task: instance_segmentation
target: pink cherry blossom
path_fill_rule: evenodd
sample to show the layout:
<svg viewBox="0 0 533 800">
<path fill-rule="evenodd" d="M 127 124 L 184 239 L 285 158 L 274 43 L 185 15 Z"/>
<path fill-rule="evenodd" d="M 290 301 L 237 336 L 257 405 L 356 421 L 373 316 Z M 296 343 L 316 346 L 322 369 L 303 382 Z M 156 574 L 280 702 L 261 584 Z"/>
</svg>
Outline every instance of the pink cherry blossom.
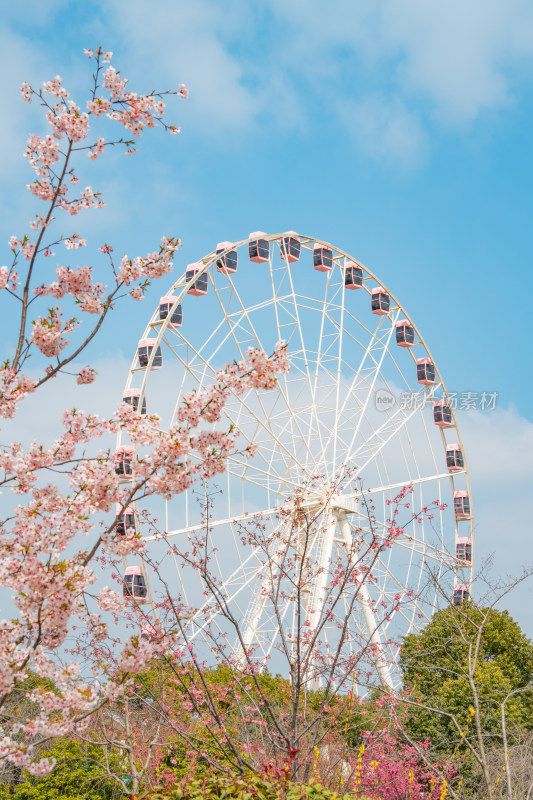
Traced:
<svg viewBox="0 0 533 800">
<path fill-rule="evenodd" d="M 90 114 L 99 117 L 107 113 L 111 110 L 112 106 L 112 102 L 108 98 L 102 97 L 94 97 L 96 98 L 87 101 L 87 108 Z"/>
<path fill-rule="evenodd" d="M 105 89 L 109 91 L 112 99 L 118 99 L 123 97 L 125 90 L 127 79 L 120 79 L 120 73 L 113 67 L 109 65 L 104 74 L 104 80 L 103 84 Z"/>
<path fill-rule="evenodd" d="M 23 98 L 26 102 L 31 103 L 32 89 L 32 87 L 27 82 L 23 82 L 23 83 L 20 88 L 21 93 Z"/>
<path fill-rule="evenodd" d="M 36 382 L 13 369 L 9 367 L 0 368 L 0 417 L 6 418 L 10 418 L 14 417 L 17 409 L 17 404 L 25 397 L 34 390 Z"/>
<path fill-rule="evenodd" d="M 65 136 L 73 142 L 77 143 L 82 141 L 87 137 L 89 128 L 89 115 L 85 112 L 81 112 L 78 106 L 72 101 L 68 101 L 68 108 L 58 108 L 53 111 L 49 111 L 47 115 L 47 119 L 54 131 L 53 136 L 59 140 Z"/>
<path fill-rule="evenodd" d="M 97 158 L 104 152 L 105 146 L 105 142 L 103 137 L 99 137 L 96 143 L 93 147 L 89 149 L 88 157 L 93 160 Z"/>
<path fill-rule="evenodd" d="M 132 298 L 138 301 L 142 301 L 144 299 L 144 295 L 141 287 L 140 286 L 136 286 L 129 294 Z"/>
<path fill-rule="evenodd" d="M 66 91 L 62 85 L 62 79 L 58 74 L 54 79 L 50 81 L 44 82 L 43 87 L 45 92 L 59 98 L 65 99 L 69 97 L 69 93 Z"/>
<path fill-rule="evenodd" d="M 98 606 L 104 611 L 120 611 L 125 609 L 125 605 L 116 592 L 108 587 L 104 587 L 98 594 Z"/>
<path fill-rule="evenodd" d="M 65 239 L 65 245 L 67 249 L 75 249 L 81 247 L 86 246 L 87 242 L 86 240 L 80 237 L 76 233 L 74 235 Z"/>
<path fill-rule="evenodd" d="M 47 317 L 39 317 L 35 323 L 32 331 L 31 338 L 32 343 L 47 357 L 58 356 L 61 352 L 68 344 L 69 340 L 64 338 L 64 334 L 69 332 L 73 329 L 74 323 L 72 322 L 63 325 L 62 320 L 62 311 L 57 305 L 54 309 L 50 309 Z"/>
<path fill-rule="evenodd" d="M 95 379 L 97 374 L 96 370 L 88 366 L 79 371 L 76 381 L 80 385 L 93 383 Z"/>
</svg>

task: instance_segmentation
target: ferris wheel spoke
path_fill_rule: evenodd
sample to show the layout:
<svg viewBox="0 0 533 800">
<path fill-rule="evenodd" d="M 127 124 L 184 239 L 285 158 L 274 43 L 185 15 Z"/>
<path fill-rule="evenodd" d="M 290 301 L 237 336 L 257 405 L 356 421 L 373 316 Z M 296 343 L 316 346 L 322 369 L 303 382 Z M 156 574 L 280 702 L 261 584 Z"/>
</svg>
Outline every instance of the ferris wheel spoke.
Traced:
<svg viewBox="0 0 533 800">
<path fill-rule="evenodd" d="M 362 472 L 381 452 L 390 442 L 397 438 L 400 431 L 406 427 L 413 418 L 417 412 L 413 411 L 409 414 L 401 413 L 403 409 L 398 409 L 393 415 L 389 416 L 385 422 L 378 428 L 372 431 L 372 433 L 357 447 L 353 444 L 347 455 L 347 460 L 355 459 L 367 453 L 369 454 L 366 460 L 361 464 L 357 465 Z"/>
<path fill-rule="evenodd" d="M 286 420 L 284 425 L 278 430 L 278 436 L 281 436 L 285 431 L 289 431 L 292 445 L 292 452 L 296 454 L 297 448 L 304 449 L 306 459 L 304 464 L 299 460 L 299 465 L 308 475 L 313 467 L 316 472 L 319 467 L 314 453 L 309 444 L 310 440 L 309 435 L 305 435 L 299 420 L 298 415 L 299 409 L 289 400 L 289 396 L 287 391 L 288 383 L 284 380 L 284 385 L 280 387 L 279 394 L 283 399 L 286 411 L 282 408 L 272 416 L 272 420 L 277 422 L 278 417 Z"/>
<path fill-rule="evenodd" d="M 266 489 L 274 485 L 285 488 L 286 492 L 292 493 L 300 488 L 300 484 L 294 480 L 291 480 L 287 475 L 281 476 L 272 469 L 260 469 L 257 465 L 250 463 L 250 460 L 239 461 L 236 457 L 230 456 L 227 460 L 227 469 L 232 476 L 241 479 L 245 479 L 248 484 L 257 486 L 262 489 Z"/>
<path fill-rule="evenodd" d="M 359 435 L 362 421 L 363 420 L 386 354 L 388 349 L 394 328 L 394 321 L 389 330 L 384 332 L 385 336 L 379 337 L 376 335 L 380 328 L 381 318 L 364 353 L 357 370 L 354 375 L 348 394 L 355 398 L 355 388 L 361 385 L 363 379 L 366 390 L 366 399 L 362 403 L 357 397 L 357 402 L 361 404 L 359 414 L 359 418 L 354 428 L 351 441 L 346 455 L 344 459 L 344 464 L 349 457 L 354 443 Z M 374 356 L 374 350 L 378 348 L 379 356 L 378 360 Z M 366 376 L 362 377 L 364 372 L 369 372 L 370 381 Z M 370 366 L 365 368 L 368 361 L 371 362 Z M 330 444 L 329 439 L 326 446 Z"/>
<path fill-rule="evenodd" d="M 285 274 L 283 277 L 288 281 L 290 288 L 292 305 L 291 314 L 293 318 L 293 330 L 297 333 L 299 344 L 302 354 L 306 354 L 306 348 L 294 285 L 289 264 L 285 261 Z M 310 394 L 310 406 L 311 414 L 310 429 L 306 434 L 310 436 L 314 425 L 321 444 L 321 438 L 320 427 L 316 405 L 316 398 L 311 379 L 308 359 L 305 356 L 303 366 L 308 387 Z M 278 307 L 277 294 L 274 283 L 274 272 L 272 266 L 272 259 L 270 259 L 270 267 L 271 281 L 275 306 L 275 310 L 276 322 L 280 339 L 284 338 L 282 334 L 280 316 L 280 308 Z M 288 400 L 287 383 L 288 379 L 286 374 L 283 381 Z M 320 467 L 316 463 L 314 455 L 310 454 L 316 468 L 318 472 Z M 302 441 L 306 441 L 305 435 Z M 302 436 L 301 430 L 299 435 Z"/>
<path fill-rule="evenodd" d="M 377 603 L 383 602 L 391 607 L 398 605 L 394 613 L 402 617 L 409 626 L 408 634 L 414 625 L 414 619 L 428 619 L 427 613 L 421 605 L 418 597 L 414 591 L 413 596 L 409 598 L 409 605 L 411 609 L 411 615 L 407 614 L 404 606 L 400 603 L 405 596 L 405 586 L 404 582 L 400 581 L 384 561 L 378 558 L 379 565 L 375 571 L 380 570 L 387 578 L 394 588 L 386 590 L 383 587 L 379 592 Z M 419 584 L 423 574 L 420 573 Z M 399 594 L 400 600 L 396 600 Z"/>
<path fill-rule="evenodd" d="M 219 588 L 217 593 L 222 600 L 216 602 L 216 606 L 220 602 L 232 611 L 237 599 L 244 591 L 257 582 L 265 567 L 263 562 L 259 561 L 260 554 L 264 552 L 261 547 L 255 547 L 245 560 Z M 220 612 L 217 608 L 212 608 L 212 600 L 207 600 L 196 612 L 189 622 L 195 626 L 194 633 L 190 635 L 191 641 L 209 626 Z M 249 569 L 249 574 L 243 576 L 243 568 L 254 560 L 259 562 Z"/>
<path fill-rule="evenodd" d="M 256 413 L 249 404 L 244 401 L 241 396 L 238 406 L 239 412 L 244 409 L 254 420 L 260 428 L 267 430 L 274 437 L 273 431 L 264 422 L 269 416 L 264 406 L 261 393 L 255 391 L 254 395 L 259 405 L 261 412 L 261 417 Z M 238 294 L 235 289 L 234 295 L 241 308 L 241 315 L 239 319 L 246 319 L 249 326 L 249 338 L 246 344 L 253 345 L 262 348 L 260 340 L 250 320 L 246 310 Z M 234 327 L 230 325 L 230 332 L 241 357 L 245 359 L 245 354 L 242 349 L 242 342 L 237 339 Z M 230 404 L 228 402 L 224 410 L 224 414 L 232 424 L 238 425 L 238 419 L 232 418 L 229 413 Z M 195 351 L 196 356 L 208 365 L 202 353 Z M 280 442 L 281 449 L 285 451 L 286 455 L 290 458 L 290 451 Z M 229 319 L 217 295 L 220 304 L 227 323 Z M 248 439 L 249 444 L 253 443 Z"/>
<path fill-rule="evenodd" d="M 270 424 L 268 427 L 245 400 L 241 397 L 241 404 L 244 409 L 253 416 L 254 421 L 263 434 L 266 434 L 267 449 L 275 448 L 282 463 L 282 467 L 287 475 L 296 464 L 294 446 L 282 439 L 279 432 L 272 424 L 271 418 L 269 418 Z M 239 428 L 239 415 L 231 416 L 231 406 L 226 408 L 225 415 L 233 425 Z M 301 464 L 297 463 L 300 468 L 300 472 L 307 473 L 309 478 L 313 474 L 306 469 L 301 468 Z M 282 482 L 286 479 L 276 472 L 276 477 Z M 248 440 L 251 445 L 254 440 L 250 436 Z M 270 461 L 269 462 L 271 471 L 275 469 Z M 305 440 L 302 435 L 301 442 L 305 444 Z M 307 453 L 309 450 L 307 443 L 305 447 Z M 292 414 L 290 419 L 293 420 Z"/>
<path fill-rule="evenodd" d="M 230 331 L 224 333 L 224 320 L 221 320 L 204 343 L 199 353 L 206 348 L 212 342 L 217 345 L 210 356 L 202 356 L 198 361 L 202 369 L 202 375 L 207 365 L 211 376 L 216 375 L 216 363 L 215 358 L 231 336 Z M 187 351 L 187 357 L 186 361 L 180 358 L 180 362 L 187 364 L 187 370 L 184 374 L 190 374 L 195 375 L 194 370 L 196 365 L 197 353 L 193 351 L 193 358 L 190 357 L 191 345 L 179 330 L 173 331 L 181 346 Z M 176 351 L 177 347 L 171 344 L 169 340 L 165 340 L 166 345 L 172 351 L 174 355 L 179 357 Z M 200 378 L 196 376 L 200 383 Z M 211 364 L 209 359 L 213 360 Z"/>
<path fill-rule="evenodd" d="M 362 406 L 360 417 L 355 427 L 349 447 L 345 457 L 345 461 L 350 460 L 355 441 L 359 434 L 362 420 L 366 412 L 371 397 L 375 391 L 375 387 L 383 365 L 384 360 L 389 348 L 390 342 L 394 329 L 394 325 L 398 316 L 398 311 L 393 320 L 385 342 L 384 341 L 378 360 L 374 359 L 373 353 L 369 346 L 366 352 L 363 361 L 368 358 L 372 359 L 374 366 L 372 373 L 372 379 L 367 385 L 367 391 L 366 398 Z"/>
<path fill-rule="evenodd" d="M 431 559 L 438 563 L 442 563 L 453 569 L 457 564 L 457 559 L 443 549 L 427 541 L 411 537 L 406 533 L 394 540 L 394 546 L 405 549 L 414 554 Z M 381 522 L 377 520 L 376 525 L 384 530 L 383 539 L 387 539 L 387 531 L 390 526 L 385 522 Z"/>
<path fill-rule="evenodd" d="M 392 592 L 396 595 L 405 593 L 405 586 L 410 585 L 414 588 L 419 588 L 422 577 L 422 571 L 419 572 L 418 587 L 408 583 L 409 575 L 413 562 L 413 556 L 416 554 L 413 548 L 405 541 L 405 537 L 403 543 L 408 551 L 410 556 L 408 566 L 404 565 L 402 576 L 400 577 L 392 571 L 390 566 L 391 556 L 391 551 L 382 551 L 377 554 L 376 562 L 371 571 L 376 574 L 380 573 L 386 577 L 386 581 L 382 582 L 376 589 L 380 594 L 380 600 L 388 596 L 390 601 Z M 388 589 L 388 581 L 394 586 L 392 590 Z M 414 598 L 413 602 L 416 603 L 416 592 L 413 592 Z"/>
<path fill-rule="evenodd" d="M 318 387 L 320 367 L 324 365 L 322 354 L 322 348 L 324 337 L 324 329 L 326 321 L 326 311 L 330 278 L 329 272 L 325 284 L 324 295 L 322 307 L 319 338 L 317 352 L 312 396 L 314 405 L 316 405 L 316 398 Z M 327 449 L 324 445 L 321 434 L 321 426 L 317 417 L 316 424 L 320 439 L 320 448 L 325 457 Z M 327 476 L 329 480 L 333 479 L 331 474 Z M 335 462 L 333 461 L 332 467 L 335 468 Z"/>
<path fill-rule="evenodd" d="M 274 553 L 268 556 L 268 563 L 264 564 L 263 575 L 256 590 L 252 595 L 245 616 L 245 627 L 242 636 L 242 642 L 237 643 L 236 656 L 240 662 L 244 663 L 249 650 L 256 641 L 258 629 L 276 582 L 276 572 L 279 568 L 279 562 L 282 561 L 290 544 L 289 539 L 284 534 L 287 530 L 287 524 L 280 525 L 280 542 Z"/>
<path fill-rule="evenodd" d="M 259 338 L 255 332 L 254 326 L 250 318 L 251 314 L 250 309 L 247 309 L 242 302 L 237 292 L 234 293 L 240 306 L 240 310 L 242 317 L 246 319 L 250 330 L 253 334 L 258 344 L 259 344 Z M 278 377 L 278 397 L 282 397 L 285 402 L 285 405 L 291 424 L 299 428 L 298 422 L 293 417 L 291 409 L 291 405 L 285 396 Z M 301 430 L 298 430 L 301 441 L 305 443 L 305 438 L 303 435 Z M 262 409 L 263 413 L 266 410 Z M 285 468 L 288 466 L 285 463 Z"/>
<path fill-rule="evenodd" d="M 235 570 L 225 583 L 218 588 L 217 593 L 221 598 L 220 602 L 231 608 L 240 594 L 244 591 L 256 580 L 262 565 L 260 564 L 249 570 L 249 574 L 243 578 L 242 570 L 242 566 Z M 206 629 L 215 618 L 219 612 L 219 608 L 213 608 L 213 599 L 211 598 L 204 602 L 202 606 L 196 610 L 194 614 L 189 621 L 189 625 L 195 627 L 194 633 L 191 635 L 191 639 Z M 261 549 L 257 546 L 249 555 L 246 560 L 246 564 L 259 556 Z M 219 601 L 215 600 L 215 606 L 219 606 Z M 227 590 L 232 587 L 232 591 Z"/>
<path fill-rule="evenodd" d="M 267 509 L 249 512 L 229 518 L 213 520 L 210 520 L 208 524 L 204 521 L 185 527 L 165 532 L 165 534 L 148 537 L 144 537 L 144 541 L 148 542 L 176 536 L 186 535 L 203 530 L 217 528 L 221 526 L 231 525 L 264 518 L 279 514 L 281 508 L 277 507 Z"/>
<path fill-rule="evenodd" d="M 371 496 L 378 493 L 387 492 L 404 489 L 407 484 L 404 482 L 393 482 L 395 483 L 382 484 L 378 486 L 370 487 L 364 489 L 364 493 Z M 449 472 L 445 472 L 423 476 L 410 480 L 407 485 L 409 486 L 413 485 L 414 486 L 431 482 L 442 479 L 449 479 L 450 475 Z M 358 495 L 347 495 L 347 497 L 355 497 Z M 463 470 L 461 472 L 455 474 L 463 474 Z"/>
<path fill-rule="evenodd" d="M 338 348 L 337 357 L 337 371 L 335 407 L 335 425 L 333 433 L 334 450 L 333 459 L 334 464 L 337 465 L 337 447 L 338 425 L 340 413 L 340 395 L 342 372 L 342 357 L 344 322 L 345 285 L 343 279 L 342 284 L 341 295 L 342 299 L 339 326 Z"/>
<path fill-rule="evenodd" d="M 418 406 L 415 398 L 413 414 L 407 415 L 396 429 L 391 424 L 394 420 L 397 412 L 391 416 L 390 412 L 386 409 L 387 420 L 377 432 L 370 425 L 371 432 L 367 437 L 363 445 L 360 445 L 359 450 L 351 450 L 348 457 L 353 458 L 361 451 L 369 451 L 371 454 L 364 466 L 368 466 L 381 452 L 383 448 L 388 442 L 393 440 L 400 446 L 406 466 L 408 469 L 409 459 L 405 448 L 407 444 L 410 456 L 414 455 L 414 449 L 411 434 L 406 424 L 422 405 Z M 435 470 L 438 471 L 437 461 L 424 415 L 421 415 L 421 420 L 424 430 L 430 454 L 432 458 Z M 392 429 L 391 435 L 385 439 L 380 447 L 376 448 L 372 439 L 376 437 L 376 433 L 382 433 L 388 427 Z M 431 400 L 436 389 L 442 384 L 438 383 L 432 386 L 420 389 L 418 395 L 427 397 Z M 381 366 L 379 372 L 384 387 L 393 396 L 393 391 L 385 376 L 381 374 Z M 397 362 L 388 351 L 392 361 L 398 370 Z M 402 429 L 406 439 L 398 435 Z M 360 467 L 361 472 L 364 467 Z M 404 410 L 400 408 L 398 411 Z"/>
</svg>

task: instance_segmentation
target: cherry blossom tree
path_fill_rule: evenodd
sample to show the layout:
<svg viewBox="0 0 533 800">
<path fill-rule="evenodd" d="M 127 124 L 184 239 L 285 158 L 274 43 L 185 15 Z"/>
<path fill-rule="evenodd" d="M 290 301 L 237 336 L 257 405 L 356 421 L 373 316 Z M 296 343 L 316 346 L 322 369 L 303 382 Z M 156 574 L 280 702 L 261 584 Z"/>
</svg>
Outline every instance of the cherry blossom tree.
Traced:
<svg viewBox="0 0 533 800">
<path fill-rule="evenodd" d="M 113 674 L 100 673 L 99 682 L 87 680 L 76 657 L 65 661 L 65 642 L 76 626 L 84 628 L 94 649 L 109 635 L 104 614 L 122 606 L 118 595 L 107 588 L 98 595 L 96 608 L 87 598 L 96 579 L 95 558 L 143 551 L 142 539 L 133 531 L 117 534 L 116 524 L 127 505 L 140 496 L 155 494 L 166 498 L 223 470 L 227 455 L 238 449 L 238 431 L 215 429 L 228 395 L 252 388 L 268 389 L 276 383 L 276 373 L 288 369 L 284 346 L 279 344 L 271 357 L 257 350 L 249 351 L 246 359 L 219 371 L 214 386 L 202 393 L 187 396 L 175 426 L 163 433 L 156 415 L 143 416 L 131 405 L 121 404 L 113 417 L 105 419 L 77 410 L 63 412 L 63 433 L 51 444 L 36 442 L 25 448 L 18 441 L 0 449 L 0 485 L 19 501 L 5 512 L 0 524 L 0 584 L 6 597 L 10 594 L 15 607 L 10 619 L 0 620 L 0 710 L 9 707 L 13 691 L 24 682 L 30 669 L 44 681 L 28 694 L 33 713 L 23 719 L 13 712 L 1 715 L 0 758 L 37 775 L 50 771 L 54 760 L 39 756 L 41 745 L 49 739 L 82 732 L 100 705 L 119 698 L 153 654 L 153 645 L 134 636 L 116 647 Z M 105 206 L 100 193 L 87 186 L 80 190 L 79 165 L 104 157 L 108 147 L 121 147 L 132 156 L 145 129 L 159 127 L 173 135 L 180 129 L 166 121 L 165 104 L 171 97 L 187 97 L 185 85 L 168 91 L 139 94 L 129 90 L 126 79 L 111 64 L 112 53 L 98 49 L 84 51 L 94 69 L 89 94 L 83 102 L 74 101 L 58 75 L 37 90 L 25 82 L 21 89 L 23 100 L 42 106 L 49 133 L 29 136 L 25 155 L 36 176 L 28 189 L 44 210 L 32 219 L 29 232 L 10 237 L 10 263 L 0 267 L 0 290 L 5 302 L 14 306 L 19 323 L 10 358 L 0 367 L 0 418 L 12 419 L 22 401 L 60 373 L 69 373 L 101 329 L 106 318 L 126 296 L 140 301 L 151 281 L 171 272 L 179 238 L 163 237 L 159 246 L 145 256 L 115 258 L 112 246 L 104 242 L 99 249 L 107 266 L 106 277 L 98 281 L 95 267 L 64 261 L 84 248 L 88 242 L 69 226 L 80 212 Z M 133 479 L 127 490 L 120 486 L 111 453 L 91 450 L 98 438 L 122 429 L 132 442 L 148 449 L 148 455 L 136 461 Z M 78 385 L 94 382 L 97 372 L 89 365 L 74 372 Z M 123 132 L 106 141 L 98 127 L 105 124 Z M 54 258 L 61 260 L 52 276 L 49 265 Z"/>
</svg>

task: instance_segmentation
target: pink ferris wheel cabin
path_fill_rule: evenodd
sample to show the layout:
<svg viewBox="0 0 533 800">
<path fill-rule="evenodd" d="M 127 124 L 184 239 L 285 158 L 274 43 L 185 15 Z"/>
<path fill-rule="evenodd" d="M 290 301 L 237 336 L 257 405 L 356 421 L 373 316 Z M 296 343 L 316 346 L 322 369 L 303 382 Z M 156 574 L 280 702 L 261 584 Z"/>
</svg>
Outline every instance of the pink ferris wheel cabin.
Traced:
<svg viewBox="0 0 533 800">
<path fill-rule="evenodd" d="M 197 296 L 205 295 L 208 290 L 208 277 L 207 272 L 205 272 L 198 276 L 188 289 L 186 293 Z M 187 266 L 185 279 L 187 283 L 194 279 L 197 274 L 202 270 L 204 266 L 202 262 L 195 262 Z"/>
<path fill-rule="evenodd" d="M 122 399 L 122 402 L 132 405 L 135 410 L 139 411 L 139 400 L 141 393 L 141 389 L 131 388 L 125 391 L 125 393 Z M 140 412 L 141 415 L 146 415 L 147 411 L 146 396 L 143 396 Z"/>
<path fill-rule="evenodd" d="M 294 231 L 288 231 L 279 244 L 281 257 L 289 263 L 293 263 L 299 260 L 301 251 L 301 244 L 299 239 Z"/>
<path fill-rule="evenodd" d="M 160 298 L 159 307 L 159 319 L 162 320 L 166 319 L 170 313 L 173 306 L 178 297 L 170 295 L 171 296 L 165 296 Z M 169 325 L 173 327 L 181 327 L 183 319 L 181 302 L 179 303 L 172 314 Z"/>
<path fill-rule="evenodd" d="M 441 399 L 434 402 L 433 411 L 434 421 L 437 426 L 444 427 L 449 427 L 454 426 L 454 423 L 451 408 L 446 399 Z"/>
<path fill-rule="evenodd" d="M 410 322 L 404 319 L 397 322 L 395 327 L 396 341 L 397 345 L 401 347 L 413 347 L 415 335 L 414 329 Z"/>
<path fill-rule="evenodd" d="M 470 518 L 470 504 L 468 491 L 454 491 L 454 511 L 457 519 L 466 519 Z"/>
<path fill-rule="evenodd" d="M 269 241 L 265 238 L 267 234 L 261 231 L 251 232 L 249 236 L 251 240 L 249 243 L 249 257 L 252 262 L 259 263 L 263 263 L 269 261 L 270 252 Z"/>
<path fill-rule="evenodd" d="M 456 584 L 454 588 L 453 597 L 453 606 L 459 606 L 469 599 L 469 590 L 466 584 Z"/>
<path fill-rule="evenodd" d="M 313 247 L 313 265 L 316 270 L 326 272 L 332 270 L 333 262 L 332 250 L 317 243 L 315 243 Z"/>
<path fill-rule="evenodd" d="M 145 339 L 141 339 L 138 344 L 138 354 L 139 364 L 141 368 L 146 368 L 148 365 L 157 341 L 155 338 L 147 338 Z M 162 354 L 160 345 L 157 346 L 152 363 L 152 369 L 160 369 L 162 366 Z"/>
<path fill-rule="evenodd" d="M 136 527 L 135 522 L 135 514 L 133 506 L 127 506 L 121 514 L 121 506 L 117 504 L 116 513 L 118 520 L 115 527 L 117 535 L 124 536 L 128 532 L 135 531 Z"/>
<path fill-rule="evenodd" d="M 229 274 L 235 273 L 237 271 L 238 261 L 237 249 L 233 249 L 233 243 L 226 241 L 217 244 L 216 250 L 216 254 L 218 257 L 216 261 L 216 267 L 218 272 Z"/>
<path fill-rule="evenodd" d="M 390 310 L 390 296 L 383 287 L 377 287 L 371 290 L 371 307 L 372 313 L 382 316 L 388 314 Z"/>
<path fill-rule="evenodd" d="M 363 269 L 353 261 L 346 261 L 344 268 L 344 284 L 346 289 L 354 290 L 362 287 L 363 283 Z"/>
<path fill-rule="evenodd" d="M 420 384 L 427 385 L 431 385 L 437 383 L 436 376 L 435 366 L 429 358 L 425 357 L 417 360 L 417 380 Z"/>
<path fill-rule="evenodd" d="M 467 537 L 457 538 L 456 547 L 456 557 L 457 559 L 471 565 L 472 559 L 472 539 Z"/>
<path fill-rule="evenodd" d="M 449 472 L 453 472 L 462 471 L 464 468 L 464 461 L 462 452 L 459 444 L 449 444 L 446 448 L 446 464 Z"/>
<path fill-rule="evenodd" d="M 142 570 L 141 566 L 132 566 L 126 568 L 124 576 L 123 587 L 123 595 L 124 599 L 132 599 L 138 602 L 147 602 L 147 588 L 145 579 Z"/>
<path fill-rule="evenodd" d="M 130 445 L 120 447 L 116 452 L 114 457 L 115 465 L 115 473 L 120 476 L 132 476 L 132 463 L 134 455 L 134 447 Z"/>
<path fill-rule="evenodd" d="M 145 640 L 150 642 L 155 643 L 159 641 L 163 638 L 163 634 L 160 630 L 159 633 L 154 625 L 147 623 L 142 626 L 141 631 L 141 640 Z"/>
</svg>

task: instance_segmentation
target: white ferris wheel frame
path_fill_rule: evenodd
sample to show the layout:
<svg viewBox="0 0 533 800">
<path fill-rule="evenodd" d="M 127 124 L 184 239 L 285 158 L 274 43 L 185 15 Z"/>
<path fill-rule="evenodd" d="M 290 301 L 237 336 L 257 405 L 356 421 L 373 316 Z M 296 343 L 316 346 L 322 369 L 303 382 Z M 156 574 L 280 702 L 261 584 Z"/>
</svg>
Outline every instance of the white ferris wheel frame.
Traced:
<svg viewBox="0 0 533 800">
<path fill-rule="evenodd" d="M 459 538 L 459 527 L 468 525 L 471 544 L 471 561 L 469 567 L 445 551 L 431 553 L 432 557 L 439 559 L 453 569 L 455 574 L 468 575 L 468 587 L 470 591 L 473 576 L 474 558 L 474 523 L 471 491 L 465 453 L 454 410 L 437 366 L 427 346 L 411 318 L 392 292 L 363 264 L 345 251 L 321 240 L 292 232 L 286 233 L 256 235 L 231 244 L 226 251 L 247 248 L 250 242 L 260 238 L 269 241 L 269 262 L 272 269 L 273 250 L 272 245 L 290 235 L 300 240 L 302 252 L 312 251 L 315 244 L 330 249 L 333 255 L 333 269 L 343 268 L 348 261 L 363 269 L 363 289 L 369 296 L 374 288 L 381 287 L 390 297 L 390 311 L 383 317 L 391 323 L 386 342 L 382 349 L 381 360 L 389 352 L 389 344 L 399 318 L 407 319 L 414 329 L 416 338 L 413 346 L 407 348 L 415 367 L 418 358 L 427 357 L 435 367 L 436 383 L 424 388 L 430 400 L 439 387 L 451 410 L 453 424 L 439 430 L 444 451 L 447 445 L 446 432 L 453 429 L 464 459 L 464 469 L 413 479 L 407 482 L 413 484 L 449 478 L 452 496 L 456 489 L 456 480 L 460 475 L 465 483 L 470 503 L 470 518 L 459 520 L 454 513 L 454 542 Z M 136 353 L 132 361 L 124 393 L 131 389 L 138 372 L 143 372 L 137 408 L 141 408 L 156 353 L 166 335 L 173 314 L 198 278 L 207 273 L 213 291 L 218 292 L 213 278 L 215 263 L 224 255 L 213 251 L 195 263 L 202 266 L 188 282 L 183 272 L 166 294 L 176 298 L 165 319 L 160 321 L 157 306 L 141 337 L 156 339 L 146 367 L 139 368 Z M 351 527 L 347 515 L 356 513 L 354 502 L 355 495 L 344 494 L 328 497 L 327 508 L 320 505 L 324 499 L 318 497 L 308 502 L 310 508 L 319 509 L 330 521 L 323 524 L 325 534 L 320 546 L 321 568 L 312 591 L 308 611 L 314 612 L 324 603 L 327 568 L 335 541 L 339 540 L 348 543 Z M 358 597 L 369 640 L 376 654 L 374 661 L 380 680 L 385 686 L 393 687 L 393 681 L 379 626 L 376 622 L 367 586 L 363 580 L 359 585 Z M 266 600 L 265 584 L 249 605 L 247 622 L 243 637 L 246 647 L 254 640 Z M 231 524 L 274 513 L 280 508 L 274 507 L 259 512 L 247 513 L 211 522 L 209 527 Z M 389 416 L 374 434 L 382 449 L 397 432 Z M 186 525 L 178 529 L 165 532 L 165 537 L 186 535 L 198 530 L 200 525 Z M 404 482 L 365 489 L 369 494 L 406 486 Z M 150 603 L 156 616 L 157 613 L 146 568 L 142 563 Z M 428 543 L 417 542 L 419 556 L 433 549 Z M 375 382 L 381 370 L 377 368 L 367 396 L 367 403 L 375 389 Z M 373 333 L 365 357 L 376 342 L 377 329 Z M 231 280 L 233 291 L 237 294 L 238 276 Z M 227 326 L 232 328 L 222 302 L 221 307 Z M 339 354 L 342 348 L 342 323 L 339 333 Z M 296 314 L 301 341 L 304 341 L 299 318 Z M 290 275 L 290 265 L 287 258 L 281 255 Z M 332 440 L 336 449 L 336 421 Z M 121 445 L 121 432 L 118 433 L 117 448 Z M 159 537 L 144 537 L 147 543 Z M 343 310 L 345 291 L 343 287 L 342 296 Z M 320 410 L 315 408 L 312 413 L 317 415 Z M 297 297 L 292 286 L 294 302 Z M 369 455 L 369 461 L 376 456 Z"/>
</svg>

